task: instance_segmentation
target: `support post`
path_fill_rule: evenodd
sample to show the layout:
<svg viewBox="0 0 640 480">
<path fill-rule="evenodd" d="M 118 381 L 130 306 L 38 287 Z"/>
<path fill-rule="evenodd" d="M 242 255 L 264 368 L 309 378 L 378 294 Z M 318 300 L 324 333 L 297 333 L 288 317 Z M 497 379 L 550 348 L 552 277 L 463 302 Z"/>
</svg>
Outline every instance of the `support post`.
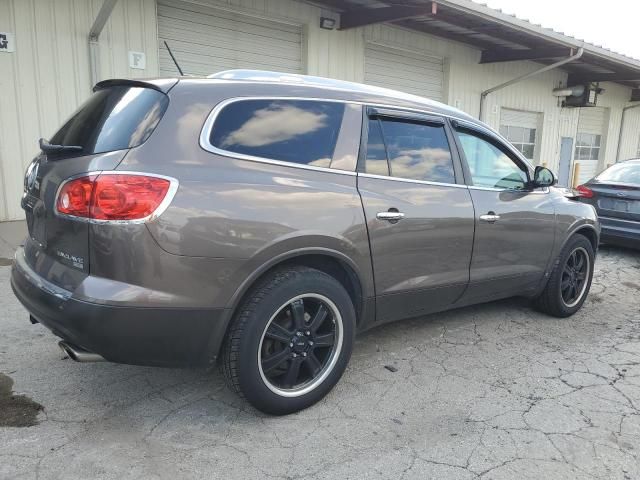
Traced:
<svg viewBox="0 0 640 480">
<path fill-rule="evenodd" d="M 572 183 L 572 187 L 575 188 L 579 185 L 580 169 L 580 163 L 575 161 L 574 165 Z"/>
<path fill-rule="evenodd" d="M 584 48 L 579 48 L 577 53 L 560 61 L 511 80 L 491 88 L 482 92 L 481 95 L 479 117 L 480 121 L 485 121 L 484 116 L 486 98 L 489 94 L 525 80 L 532 77 L 554 69 L 581 58 L 584 52 Z"/>
<path fill-rule="evenodd" d="M 118 0 L 104 0 L 104 1 L 99 11 L 89 32 L 88 40 L 89 44 L 89 62 L 91 83 L 91 88 L 100 80 L 99 61 L 99 37 L 115 6 Z"/>
</svg>

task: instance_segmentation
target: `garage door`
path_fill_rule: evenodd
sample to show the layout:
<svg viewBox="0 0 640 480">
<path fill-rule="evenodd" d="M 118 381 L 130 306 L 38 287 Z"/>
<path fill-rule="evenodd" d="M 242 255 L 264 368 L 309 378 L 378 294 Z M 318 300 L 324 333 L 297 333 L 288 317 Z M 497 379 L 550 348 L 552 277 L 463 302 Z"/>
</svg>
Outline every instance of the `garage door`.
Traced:
<svg viewBox="0 0 640 480">
<path fill-rule="evenodd" d="M 389 88 L 429 98 L 433 100 L 444 101 L 444 68 L 442 59 L 404 50 L 373 44 L 367 44 L 365 52 L 365 84 Z"/>
<path fill-rule="evenodd" d="M 526 158 L 530 160 L 534 160 L 537 147 L 538 133 L 538 129 L 540 114 L 536 112 L 520 111 L 501 108 L 500 133 L 512 143 L 515 147 L 519 149 Z"/>
<path fill-rule="evenodd" d="M 176 0 L 158 0 L 158 29 L 160 44 L 160 75 L 174 75 L 178 73 L 164 45 L 166 40 L 185 74 L 208 75 L 224 70 L 237 68 L 271 70 L 292 73 L 302 73 L 302 56 L 301 27 Z"/>
<path fill-rule="evenodd" d="M 601 160 L 603 153 L 606 128 L 607 108 L 592 107 L 590 108 L 581 108 L 579 116 L 577 136 L 576 140 L 575 161 L 580 163 L 579 183 L 583 183 L 587 181 L 597 173 L 599 158 Z"/>
</svg>

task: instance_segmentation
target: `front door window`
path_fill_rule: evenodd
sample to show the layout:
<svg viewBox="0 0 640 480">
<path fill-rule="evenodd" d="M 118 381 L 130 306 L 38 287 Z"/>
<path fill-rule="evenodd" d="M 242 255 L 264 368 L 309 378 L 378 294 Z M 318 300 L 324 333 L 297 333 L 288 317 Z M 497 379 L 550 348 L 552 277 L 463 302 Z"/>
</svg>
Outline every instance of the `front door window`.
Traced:
<svg viewBox="0 0 640 480">
<path fill-rule="evenodd" d="M 524 190 L 529 182 L 526 170 L 515 162 L 509 155 L 492 143 L 477 135 L 464 131 L 459 131 L 458 135 L 471 175 L 474 186 L 516 190 Z"/>
</svg>

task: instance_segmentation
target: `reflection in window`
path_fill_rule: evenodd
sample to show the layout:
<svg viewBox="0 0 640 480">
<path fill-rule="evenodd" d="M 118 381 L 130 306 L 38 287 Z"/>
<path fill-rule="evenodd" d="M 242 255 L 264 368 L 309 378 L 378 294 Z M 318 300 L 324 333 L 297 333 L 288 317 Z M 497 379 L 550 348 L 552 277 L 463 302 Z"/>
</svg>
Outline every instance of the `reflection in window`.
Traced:
<svg viewBox="0 0 640 480">
<path fill-rule="evenodd" d="M 508 155 L 488 141 L 469 133 L 463 132 L 457 132 L 471 173 L 474 186 L 510 189 L 524 189 L 528 180 L 527 175 Z"/>
<path fill-rule="evenodd" d="M 333 155 L 342 121 L 345 104 L 332 102 L 281 100 L 248 100 L 233 103 L 224 108 L 217 117 L 211 135 L 210 142 L 214 146 L 230 152 L 277 160 L 323 167 L 329 167 Z"/>
<path fill-rule="evenodd" d="M 611 182 L 631 184 L 640 186 L 640 162 L 635 161 L 633 162 L 624 162 L 616 164 L 606 170 L 596 177 L 598 181 L 605 182 Z"/>
<path fill-rule="evenodd" d="M 390 174 L 395 177 L 408 179 L 446 183 L 455 183 L 453 163 L 449 146 L 443 126 L 438 126 L 387 119 L 382 119 L 377 122 L 379 126 L 374 128 L 374 137 L 369 139 L 369 143 L 374 146 L 371 164 L 378 162 L 383 165 L 381 161 L 385 154 L 384 147 L 389 161 Z M 375 137 L 383 134 L 384 142 Z M 384 172 L 384 166 L 379 167 L 372 167 Z M 367 160 L 367 170 L 369 173 L 369 154 Z M 372 120 L 370 125 L 376 121 Z"/>
<path fill-rule="evenodd" d="M 599 160 L 601 144 L 601 135 L 585 133 L 578 133 L 576 143 L 576 153 L 575 155 L 577 160 Z"/>
<path fill-rule="evenodd" d="M 369 119 L 368 138 L 366 156 L 365 169 L 366 173 L 381 175 L 385 176 L 389 174 L 386 150 L 382 134 L 380 123 L 378 119 Z"/>
<path fill-rule="evenodd" d="M 81 152 L 63 152 L 53 155 L 58 157 L 101 153 L 135 147 L 140 145 L 146 141 L 159 123 L 169 103 L 168 97 L 162 93 L 150 88 L 132 87 L 124 85 L 98 89 L 51 138 L 51 144 L 72 145 L 83 147 Z"/>
</svg>

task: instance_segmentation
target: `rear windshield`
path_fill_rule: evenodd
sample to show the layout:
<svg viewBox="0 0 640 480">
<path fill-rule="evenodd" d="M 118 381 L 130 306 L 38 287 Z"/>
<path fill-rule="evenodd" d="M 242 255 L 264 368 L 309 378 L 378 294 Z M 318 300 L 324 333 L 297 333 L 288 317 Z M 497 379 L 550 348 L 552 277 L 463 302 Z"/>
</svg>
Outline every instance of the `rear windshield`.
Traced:
<svg viewBox="0 0 640 480">
<path fill-rule="evenodd" d="M 65 156 L 86 155 L 136 147 L 145 142 L 154 130 L 164 114 L 169 101 L 167 96 L 158 91 L 148 88 L 125 86 L 114 86 L 97 91 L 82 105 L 50 140 L 51 144 L 82 147 L 82 151 L 61 154 Z"/>
<path fill-rule="evenodd" d="M 622 163 L 614 165 L 597 176 L 597 180 L 605 182 L 611 182 L 635 184 L 640 185 L 640 163 L 632 162 L 634 163 Z"/>
</svg>

